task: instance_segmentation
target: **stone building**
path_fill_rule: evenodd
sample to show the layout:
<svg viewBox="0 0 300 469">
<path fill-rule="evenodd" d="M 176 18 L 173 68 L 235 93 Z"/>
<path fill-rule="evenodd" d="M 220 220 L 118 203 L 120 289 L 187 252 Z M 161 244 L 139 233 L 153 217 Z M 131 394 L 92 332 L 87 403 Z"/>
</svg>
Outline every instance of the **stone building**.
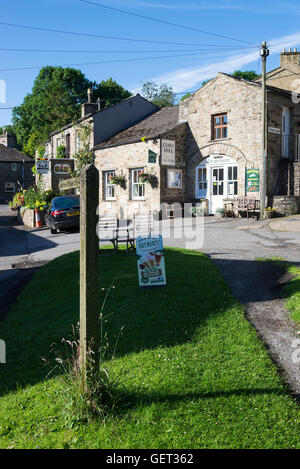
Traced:
<svg viewBox="0 0 300 469">
<path fill-rule="evenodd" d="M 74 122 L 50 134 L 50 139 L 46 144 L 46 156 L 49 158 L 57 158 L 57 148 L 61 146 L 65 146 L 65 157 L 71 158 L 78 152 L 84 143 L 88 143 L 91 148 L 129 127 L 146 118 L 159 110 L 159 108 L 138 94 L 125 99 L 118 103 L 102 110 L 100 108 L 100 100 L 96 103 L 92 103 L 92 90 L 88 89 L 88 101 L 81 106 L 81 118 Z M 85 138 L 85 130 L 87 130 Z M 83 142 L 84 138 L 87 141 Z"/>
<path fill-rule="evenodd" d="M 300 94 L 300 52 L 296 49 L 290 49 L 287 51 L 284 49 L 280 56 L 280 66 L 277 68 L 267 73 L 267 85 L 278 88 L 296 92 Z M 259 84 L 261 81 L 261 77 L 256 80 Z"/>
<path fill-rule="evenodd" d="M 23 154 L 16 149 L 0 144 L 0 203 L 5 203 L 6 201 L 11 200 L 18 189 L 20 184 L 25 189 L 34 183 L 33 174 L 31 170 L 35 162 L 28 156 Z"/>
<path fill-rule="evenodd" d="M 115 209 L 121 216 L 124 211 L 130 214 L 147 208 L 154 203 L 158 207 L 162 203 L 207 201 L 210 215 L 223 207 L 226 200 L 231 200 L 239 196 L 250 196 L 260 201 L 262 193 L 263 149 L 262 89 L 260 83 L 240 79 L 220 72 L 216 77 L 177 106 L 172 108 L 163 109 L 145 120 L 95 147 L 95 160 L 100 172 L 100 213 L 108 213 Z M 267 91 L 268 110 L 267 165 L 266 173 L 268 204 L 273 204 L 282 214 L 300 210 L 300 107 L 291 90 L 268 86 Z M 175 159 L 167 166 L 164 161 L 163 144 L 166 140 L 172 143 L 175 153 Z M 155 174 L 157 181 L 157 187 L 139 183 L 138 176 L 142 171 Z M 112 175 L 125 176 L 126 189 L 109 183 Z M 149 161 L 152 152 L 156 154 L 155 163 Z M 180 188 L 173 178 L 171 188 L 169 181 L 173 177 L 178 178 Z M 287 53 L 283 53 L 282 64 Z"/>
</svg>

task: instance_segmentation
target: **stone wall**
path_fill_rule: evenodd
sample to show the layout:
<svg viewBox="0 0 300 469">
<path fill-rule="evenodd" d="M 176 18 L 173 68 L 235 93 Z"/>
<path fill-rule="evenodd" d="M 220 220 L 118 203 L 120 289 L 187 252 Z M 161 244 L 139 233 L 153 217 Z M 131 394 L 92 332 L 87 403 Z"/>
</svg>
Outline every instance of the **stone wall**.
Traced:
<svg viewBox="0 0 300 469">
<path fill-rule="evenodd" d="M 268 198 L 268 206 L 270 206 L 276 210 L 276 213 L 282 216 L 288 216 L 300 213 L 300 196 L 274 196 Z"/>
<path fill-rule="evenodd" d="M 262 169 L 262 114 L 261 110 L 262 94 L 261 87 L 256 84 L 250 84 L 242 80 L 235 79 L 227 75 L 220 73 L 217 77 L 180 104 L 179 121 L 187 121 L 190 129 L 188 137 L 187 150 L 187 195 L 189 200 L 195 199 L 195 167 L 208 156 L 219 154 L 229 156 L 237 161 L 239 185 L 238 195 L 245 196 L 245 178 L 246 168 L 253 168 Z M 228 138 L 217 140 L 212 140 L 212 116 L 221 113 L 227 113 L 228 119 Z M 253 197 L 259 197 L 259 193 L 252 193 Z"/>
<path fill-rule="evenodd" d="M 114 213 L 121 219 L 132 219 L 134 213 L 142 212 L 147 210 L 160 211 L 160 205 L 165 202 L 172 203 L 175 201 L 184 201 L 185 197 L 185 182 L 182 189 L 169 189 L 167 186 L 167 168 L 182 169 L 184 173 L 185 169 L 186 137 L 186 124 L 179 126 L 171 131 L 161 135 L 162 139 L 175 140 L 176 148 L 176 162 L 175 166 L 160 166 L 160 153 L 161 139 L 156 139 L 130 144 L 112 147 L 95 151 L 95 163 L 100 173 L 100 207 L 99 211 L 100 215 L 106 215 Z M 131 170 L 143 168 L 145 172 L 154 174 L 157 178 L 158 186 L 153 188 L 149 184 L 145 184 L 145 196 L 143 200 L 136 200 L 132 198 L 132 189 Z M 104 184 L 105 172 L 114 170 L 117 175 L 123 175 L 126 179 L 126 190 L 117 185 L 115 188 L 116 193 L 115 200 L 105 200 L 105 188 Z M 148 163 L 148 153 L 150 149 L 157 154 L 156 163 Z M 185 181 L 185 173 L 182 180 Z"/>
</svg>

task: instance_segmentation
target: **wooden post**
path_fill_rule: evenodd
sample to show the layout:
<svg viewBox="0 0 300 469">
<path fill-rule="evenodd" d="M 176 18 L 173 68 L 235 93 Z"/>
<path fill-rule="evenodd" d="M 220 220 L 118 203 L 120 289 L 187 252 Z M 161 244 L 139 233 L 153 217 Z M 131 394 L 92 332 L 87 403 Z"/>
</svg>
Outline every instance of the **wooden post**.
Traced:
<svg viewBox="0 0 300 469">
<path fill-rule="evenodd" d="M 99 173 L 93 163 L 82 169 L 80 180 L 80 361 L 83 367 L 87 361 L 87 352 L 90 347 L 93 354 L 94 365 L 93 368 L 96 373 L 99 369 L 99 304 L 98 265 L 99 243 L 96 229 L 98 221 L 97 210 L 99 199 Z"/>
</svg>

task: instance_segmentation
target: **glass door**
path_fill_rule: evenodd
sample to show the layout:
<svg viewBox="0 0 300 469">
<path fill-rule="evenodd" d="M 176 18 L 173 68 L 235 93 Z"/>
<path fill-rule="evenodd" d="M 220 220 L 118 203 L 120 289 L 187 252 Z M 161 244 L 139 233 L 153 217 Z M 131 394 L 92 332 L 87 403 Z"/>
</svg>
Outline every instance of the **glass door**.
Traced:
<svg viewBox="0 0 300 469">
<path fill-rule="evenodd" d="M 196 182 L 196 198 L 199 199 L 206 199 L 207 197 L 207 188 L 208 184 L 207 179 L 207 168 L 205 167 L 199 167 L 198 169 L 197 167 Z"/>
<path fill-rule="evenodd" d="M 224 167 L 212 167 L 211 170 L 211 212 L 216 214 L 216 210 L 223 207 L 223 200 L 225 195 L 224 192 Z"/>
</svg>

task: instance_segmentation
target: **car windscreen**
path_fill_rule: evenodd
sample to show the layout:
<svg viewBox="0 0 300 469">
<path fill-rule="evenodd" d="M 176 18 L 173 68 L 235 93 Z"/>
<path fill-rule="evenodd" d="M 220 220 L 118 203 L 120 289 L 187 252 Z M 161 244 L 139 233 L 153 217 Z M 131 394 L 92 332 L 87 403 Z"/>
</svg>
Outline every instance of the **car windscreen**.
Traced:
<svg viewBox="0 0 300 469">
<path fill-rule="evenodd" d="M 77 208 L 80 204 L 80 199 L 77 197 L 71 197 L 65 198 L 67 197 L 60 197 L 62 198 L 57 198 L 53 200 L 53 204 L 56 209 L 60 209 L 74 207 L 76 206 Z"/>
</svg>

